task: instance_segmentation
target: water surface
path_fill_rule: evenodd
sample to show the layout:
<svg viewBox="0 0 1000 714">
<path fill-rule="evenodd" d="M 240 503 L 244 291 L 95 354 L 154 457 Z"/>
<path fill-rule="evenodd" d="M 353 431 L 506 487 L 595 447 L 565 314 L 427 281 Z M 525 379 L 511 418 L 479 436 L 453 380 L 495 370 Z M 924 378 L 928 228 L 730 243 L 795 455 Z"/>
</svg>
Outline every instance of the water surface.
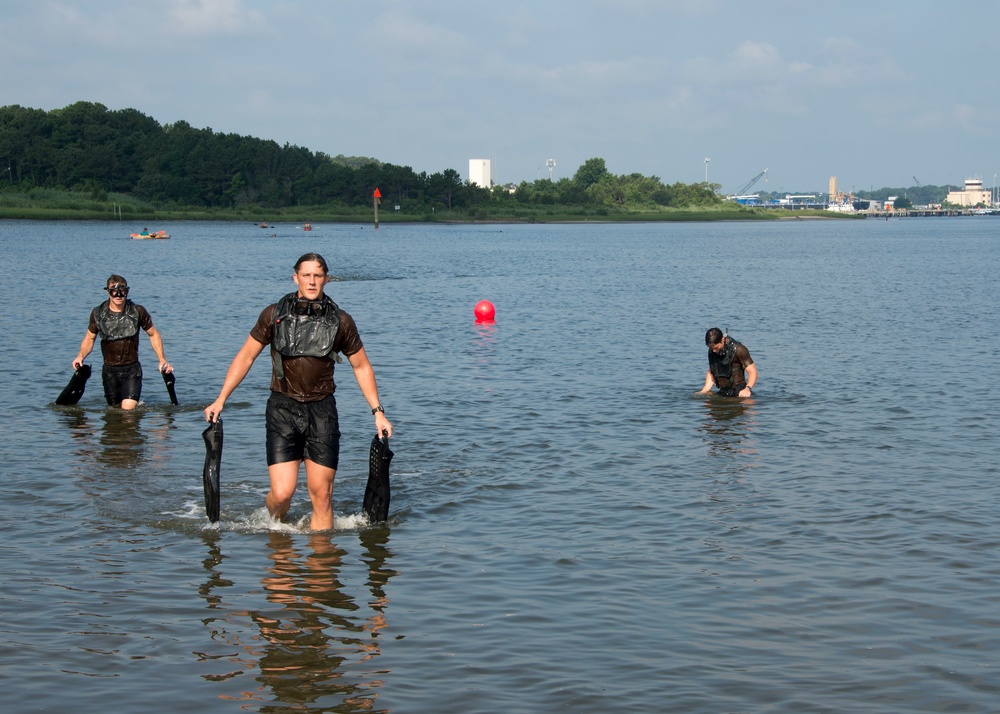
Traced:
<svg viewBox="0 0 1000 714">
<path fill-rule="evenodd" d="M 998 219 L 984 218 L 663 225 L 445 226 L 280 225 L 265 232 L 252 224 L 170 223 L 168 241 L 131 241 L 125 224 L 0 221 L 3 266 L 0 367 L 3 390 L 3 587 L 0 593 L 0 668 L 12 711 L 507 712 L 986 712 L 1000 699 L 997 387 L 982 368 L 997 350 Z M 368 527 L 360 513 L 373 421 L 346 364 L 336 370 L 343 442 L 335 494 L 336 532 L 308 534 L 308 498 L 299 490 L 287 526 L 270 523 L 261 508 L 267 485 L 263 440 L 269 366 L 261 359 L 226 407 L 222 522 L 209 525 L 201 498 L 203 407 L 215 398 L 228 365 L 263 306 L 292 289 L 292 264 L 313 249 L 328 258 L 335 279 L 327 292 L 358 321 L 395 434 L 392 516 L 387 527 Z M 150 309 L 177 375 L 178 406 L 170 406 L 145 336 L 139 352 L 147 372 L 142 405 L 133 415 L 106 408 L 97 372 L 78 407 L 53 406 L 109 273 L 126 275 L 135 300 Z M 748 344 L 761 375 L 752 401 L 697 397 L 706 370 L 704 331 L 716 325 Z M 475 324 L 472 307 L 484 298 L 498 307 L 495 325 Z"/>
</svg>

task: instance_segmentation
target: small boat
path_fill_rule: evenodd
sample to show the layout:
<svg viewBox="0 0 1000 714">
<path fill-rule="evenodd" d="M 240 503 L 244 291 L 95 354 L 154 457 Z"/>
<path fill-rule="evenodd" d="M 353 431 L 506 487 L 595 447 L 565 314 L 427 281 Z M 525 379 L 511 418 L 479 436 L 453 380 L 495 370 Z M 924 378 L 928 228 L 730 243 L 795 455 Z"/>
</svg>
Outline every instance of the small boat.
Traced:
<svg viewBox="0 0 1000 714">
<path fill-rule="evenodd" d="M 305 223 L 304 227 L 303 225 L 303 230 L 306 231 L 311 231 L 312 229 L 312 227 L 310 223 Z"/>
<path fill-rule="evenodd" d="M 133 239 L 167 239 L 171 236 L 165 231 L 160 231 L 133 233 L 129 235 Z"/>
</svg>

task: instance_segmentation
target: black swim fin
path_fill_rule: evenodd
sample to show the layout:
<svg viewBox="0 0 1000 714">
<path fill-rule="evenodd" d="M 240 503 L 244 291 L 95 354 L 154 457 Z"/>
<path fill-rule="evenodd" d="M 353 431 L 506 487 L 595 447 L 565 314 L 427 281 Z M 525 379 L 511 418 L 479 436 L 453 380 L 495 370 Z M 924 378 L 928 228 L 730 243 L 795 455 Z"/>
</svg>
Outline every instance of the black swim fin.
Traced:
<svg viewBox="0 0 1000 714">
<path fill-rule="evenodd" d="M 175 390 L 175 376 L 174 372 L 166 373 L 168 372 L 161 372 L 170 398 L 171 404 L 176 405 L 179 403 L 178 402 Z"/>
<path fill-rule="evenodd" d="M 388 517 L 390 498 L 390 492 L 389 469 L 391 460 L 394 454 L 389 448 L 387 435 L 380 438 L 377 434 L 373 439 L 370 447 L 369 472 L 363 503 L 363 509 L 370 522 L 384 522 Z"/>
<path fill-rule="evenodd" d="M 223 430 L 222 419 L 218 418 L 201 433 L 206 446 L 206 454 L 203 472 L 203 481 L 206 511 L 210 521 L 214 523 L 220 519 L 220 473 L 223 442 Z"/>
<path fill-rule="evenodd" d="M 77 404 L 83 395 L 85 390 L 86 383 L 91 374 L 91 366 L 86 364 L 82 364 L 75 371 L 69 382 L 56 399 L 56 404 L 61 405 L 73 405 Z"/>
</svg>

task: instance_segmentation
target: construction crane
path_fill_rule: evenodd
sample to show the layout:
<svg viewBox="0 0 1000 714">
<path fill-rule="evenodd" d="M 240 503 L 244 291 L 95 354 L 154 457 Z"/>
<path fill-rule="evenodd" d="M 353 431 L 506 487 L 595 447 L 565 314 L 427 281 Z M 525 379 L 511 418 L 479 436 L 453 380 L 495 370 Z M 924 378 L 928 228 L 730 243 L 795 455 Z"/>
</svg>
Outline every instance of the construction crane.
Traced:
<svg viewBox="0 0 1000 714">
<path fill-rule="evenodd" d="M 765 177 L 765 183 L 766 181 L 766 175 L 769 169 L 765 168 L 765 169 L 750 180 L 750 181 L 737 191 L 736 196 L 742 196 L 746 194 L 757 182 L 761 177 Z"/>
<path fill-rule="evenodd" d="M 913 176 L 912 178 L 913 178 L 916 187 L 921 187 L 921 184 L 917 177 Z"/>
</svg>

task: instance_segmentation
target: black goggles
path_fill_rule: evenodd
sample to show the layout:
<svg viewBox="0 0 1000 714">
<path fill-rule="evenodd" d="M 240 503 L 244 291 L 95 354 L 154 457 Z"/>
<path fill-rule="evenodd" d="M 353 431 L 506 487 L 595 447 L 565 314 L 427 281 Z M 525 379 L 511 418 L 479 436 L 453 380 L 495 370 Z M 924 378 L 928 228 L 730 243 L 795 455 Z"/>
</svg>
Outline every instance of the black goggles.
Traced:
<svg viewBox="0 0 1000 714">
<path fill-rule="evenodd" d="M 105 288 L 110 296 L 118 298 L 127 296 L 130 288 L 126 285 L 112 285 Z"/>
<path fill-rule="evenodd" d="M 304 316 L 323 315 L 325 310 L 325 303 L 321 301 L 313 301 L 297 298 L 293 306 L 293 310 L 297 315 Z"/>
</svg>

